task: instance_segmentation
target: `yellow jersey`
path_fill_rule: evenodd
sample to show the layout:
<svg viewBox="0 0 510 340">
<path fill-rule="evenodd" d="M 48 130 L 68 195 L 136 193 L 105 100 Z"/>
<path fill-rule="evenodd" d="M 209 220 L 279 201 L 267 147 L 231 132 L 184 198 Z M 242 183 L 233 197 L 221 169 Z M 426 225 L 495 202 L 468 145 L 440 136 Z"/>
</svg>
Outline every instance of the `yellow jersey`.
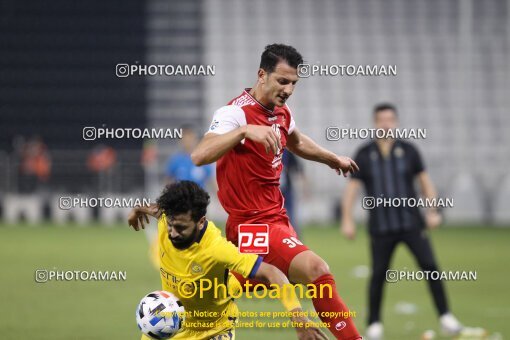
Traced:
<svg viewBox="0 0 510 340">
<path fill-rule="evenodd" d="M 220 332 L 234 327 L 238 309 L 228 292 L 229 270 L 234 271 L 246 277 L 250 277 L 255 274 L 263 259 L 257 255 L 239 253 L 238 248 L 221 235 L 221 231 L 210 221 L 206 221 L 197 241 L 185 249 L 176 249 L 169 239 L 166 218 L 163 213 L 158 222 L 158 237 L 160 272 L 163 290 L 171 292 L 181 300 L 186 312 L 186 319 L 184 325 L 185 331 L 211 333 Z M 227 287 L 226 294 L 224 289 L 214 289 L 217 284 Z"/>
</svg>

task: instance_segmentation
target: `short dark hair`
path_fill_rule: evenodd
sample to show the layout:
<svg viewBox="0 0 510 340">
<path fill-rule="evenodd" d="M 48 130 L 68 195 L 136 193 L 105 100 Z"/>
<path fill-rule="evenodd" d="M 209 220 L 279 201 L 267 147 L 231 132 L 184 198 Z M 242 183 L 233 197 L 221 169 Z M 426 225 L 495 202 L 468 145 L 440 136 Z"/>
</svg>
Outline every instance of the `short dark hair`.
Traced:
<svg viewBox="0 0 510 340">
<path fill-rule="evenodd" d="M 172 216 L 180 214 L 185 214 L 191 211 L 191 216 L 194 222 L 198 222 L 202 217 L 206 215 L 208 205 L 210 201 L 210 197 L 208 193 L 200 187 L 197 183 L 190 181 L 178 181 L 166 186 L 160 196 L 156 201 L 159 208 L 168 216 Z"/>
<path fill-rule="evenodd" d="M 382 111 L 389 110 L 393 111 L 396 116 L 398 116 L 398 112 L 396 106 L 390 103 L 382 103 L 378 104 L 374 107 L 373 112 L 374 117 L 380 112 Z"/>
<path fill-rule="evenodd" d="M 272 73 L 279 61 L 284 61 L 290 66 L 297 69 L 298 65 L 303 63 L 303 59 L 300 53 L 293 47 L 288 45 L 280 44 L 272 44 L 266 46 L 261 56 L 260 68 L 264 69 L 267 73 Z"/>
</svg>

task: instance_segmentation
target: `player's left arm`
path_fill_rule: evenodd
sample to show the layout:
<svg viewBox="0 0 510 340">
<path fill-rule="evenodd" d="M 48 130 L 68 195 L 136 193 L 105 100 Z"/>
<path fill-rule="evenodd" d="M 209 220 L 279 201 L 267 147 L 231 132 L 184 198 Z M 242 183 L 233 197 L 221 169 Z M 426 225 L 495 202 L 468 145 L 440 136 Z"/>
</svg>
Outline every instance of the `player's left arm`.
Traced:
<svg viewBox="0 0 510 340">
<path fill-rule="evenodd" d="M 295 127 L 291 134 L 289 134 L 287 142 L 287 149 L 296 155 L 302 158 L 322 163 L 327 165 L 334 170 L 339 174 L 343 174 L 346 178 L 349 172 L 353 173 L 359 170 L 358 166 L 351 158 L 343 156 L 339 156 L 332 152 L 320 146 L 309 137 L 302 133 Z"/>
<path fill-rule="evenodd" d="M 239 253 L 238 248 L 232 243 L 222 237 L 218 237 L 210 246 L 213 250 L 210 255 L 214 261 L 224 266 L 228 269 L 234 271 L 247 278 L 251 278 L 272 284 L 278 285 L 281 293 L 279 297 L 286 310 L 294 313 L 291 320 L 297 322 L 296 324 L 306 325 L 309 320 L 305 317 L 299 300 L 293 286 L 289 282 L 286 276 L 275 266 L 262 262 L 262 258 L 253 254 L 247 254 Z M 317 340 L 328 339 L 320 329 L 313 327 L 297 327 L 298 339 Z"/>
<path fill-rule="evenodd" d="M 422 196 L 429 200 L 437 198 L 437 192 L 429 175 L 426 169 L 425 164 L 420 152 L 417 147 L 413 145 L 409 145 L 408 149 L 409 153 L 409 164 L 410 170 L 418 181 Z M 442 223 L 442 216 L 436 208 L 427 208 L 425 215 L 426 226 L 430 229 L 435 229 Z"/>
<path fill-rule="evenodd" d="M 437 198 L 437 192 L 433 183 L 429 175 L 426 171 L 422 171 L 417 174 L 418 182 L 421 189 L 422 195 L 426 198 L 430 200 Z M 427 208 L 426 215 L 425 213 L 427 227 L 431 229 L 435 229 L 441 224 L 442 220 L 442 215 L 438 212 L 437 208 L 430 207 L 432 208 Z"/>
<path fill-rule="evenodd" d="M 282 303 L 287 311 L 301 310 L 301 305 L 299 300 L 287 277 L 276 267 L 270 264 L 268 264 L 260 261 L 260 265 L 256 271 L 251 277 L 257 280 L 265 282 L 271 284 L 275 284 L 279 286 L 282 293 L 285 289 L 289 289 L 289 294 L 282 298 Z"/>
<path fill-rule="evenodd" d="M 260 261 L 260 265 L 252 277 L 257 280 L 278 285 L 281 293 L 280 295 L 280 299 L 286 310 L 292 313 L 291 320 L 296 325 L 305 325 L 311 321 L 306 317 L 293 286 L 288 280 L 286 276 L 277 267 Z M 296 327 L 296 331 L 298 334 L 298 339 L 327 339 L 327 337 L 319 328 L 307 326 Z"/>
</svg>

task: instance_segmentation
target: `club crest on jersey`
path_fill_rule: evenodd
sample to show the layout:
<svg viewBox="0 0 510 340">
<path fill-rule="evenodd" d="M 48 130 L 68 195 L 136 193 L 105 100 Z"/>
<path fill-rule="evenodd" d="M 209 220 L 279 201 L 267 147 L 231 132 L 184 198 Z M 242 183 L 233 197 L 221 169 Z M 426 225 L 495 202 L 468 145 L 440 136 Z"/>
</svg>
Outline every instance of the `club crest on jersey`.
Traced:
<svg viewBox="0 0 510 340">
<path fill-rule="evenodd" d="M 397 148 L 396 147 L 394 153 L 397 158 L 402 158 L 404 156 L 404 152 L 403 147 L 402 149 L 399 145 Z"/>
<path fill-rule="evenodd" d="M 272 165 L 273 168 L 277 168 L 281 163 L 282 158 L 282 154 L 283 154 L 281 149 L 277 147 L 276 154 L 275 152 L 275 157 L 273 158 Z M 281 144 L 281 137 L 280 124 L 272 124 L 272 128 L 275 132 L 277 135 L 280 142 Z"/>
<path fill-rule="evenodd" d="M 202 265 L 201 267 L 198 263 L 194 262 L 191 265 L 191 271 L 196 274 L 202 272 L 203 270 Z"/>
<path fill-rule="evenodd" d="M 212 131 L 218 127 L 220 123 L 218 119 L 214 119 L 212 123 L 211 122 L 210 130 Z"/>
</svg>

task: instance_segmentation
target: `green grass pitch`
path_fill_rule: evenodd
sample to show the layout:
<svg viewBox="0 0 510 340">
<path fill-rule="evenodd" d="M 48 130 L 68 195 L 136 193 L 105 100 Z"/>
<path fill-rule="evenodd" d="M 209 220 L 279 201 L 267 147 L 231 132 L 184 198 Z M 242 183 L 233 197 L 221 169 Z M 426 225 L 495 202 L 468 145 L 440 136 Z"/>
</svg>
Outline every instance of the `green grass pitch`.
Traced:
<svg viewBox="0 0 510 340">
<path fill-rule="evenodd" d="M 17 226 L 0 225 L 0 244 L 1 280 L 0 339 L 140 339 L 135 320 L 135 308 L 140 298 L 150 291 L 160 289 L 159 275 L 149 262 L 146 237 L 123 226 L 108 227 L 94 226 L 87 228 L 74 226 L 58 227 L 47 224 L 36 227 L 23 225 Z M 510 335 L 510 297 L 508 292 L 510 248 L 510 228 L 485 228 L 473 227 L 443 228 L 432 233 L 433 244 L 442 270 L 477 271 L 477 281 L 445 282 L 452 311 L 465 325 L 483 327 L 491 333 L 499 333 L 504 337 Z M 356 311 L 355 321 L 361 331 L 365 329 L 367 297 L 367 279 L 353 276 L 353 267 L 369 265 L 368 238 L 361 229 L 355 242 L 344 240 L 336 228 L 311 227 L 305 229 L 303 241 L 326 260 L 336 278 L 340 293 L 352 311 Z M 438 323 L 426 282 L 394 282 L 386 285 L 383 313 L 386 339 L 418 339 L 426 329 L 438 330 Z M 35 283 L 35 269 L 62 270 L 111 270 L 127 272 L 127 281 L 98 282 L 58 281 L 43 283 Z M 273 328 L 239 328 L 236 332 L 236 339 L 296 339 L 293 329 Z M 240 309 L 246 311 L 280 311 L 284 308 L 276 301 L 260 301 L 243 298 L 238 301 Z M 417 268 L 407 249 L 401 244 L 394 257 L 392 268 L 413 270 Z M 308 301 L 303 305 L 310 310 L 312 304 Z M 262 322 L 272 322 L 266 318 Z"/>
</svg>

